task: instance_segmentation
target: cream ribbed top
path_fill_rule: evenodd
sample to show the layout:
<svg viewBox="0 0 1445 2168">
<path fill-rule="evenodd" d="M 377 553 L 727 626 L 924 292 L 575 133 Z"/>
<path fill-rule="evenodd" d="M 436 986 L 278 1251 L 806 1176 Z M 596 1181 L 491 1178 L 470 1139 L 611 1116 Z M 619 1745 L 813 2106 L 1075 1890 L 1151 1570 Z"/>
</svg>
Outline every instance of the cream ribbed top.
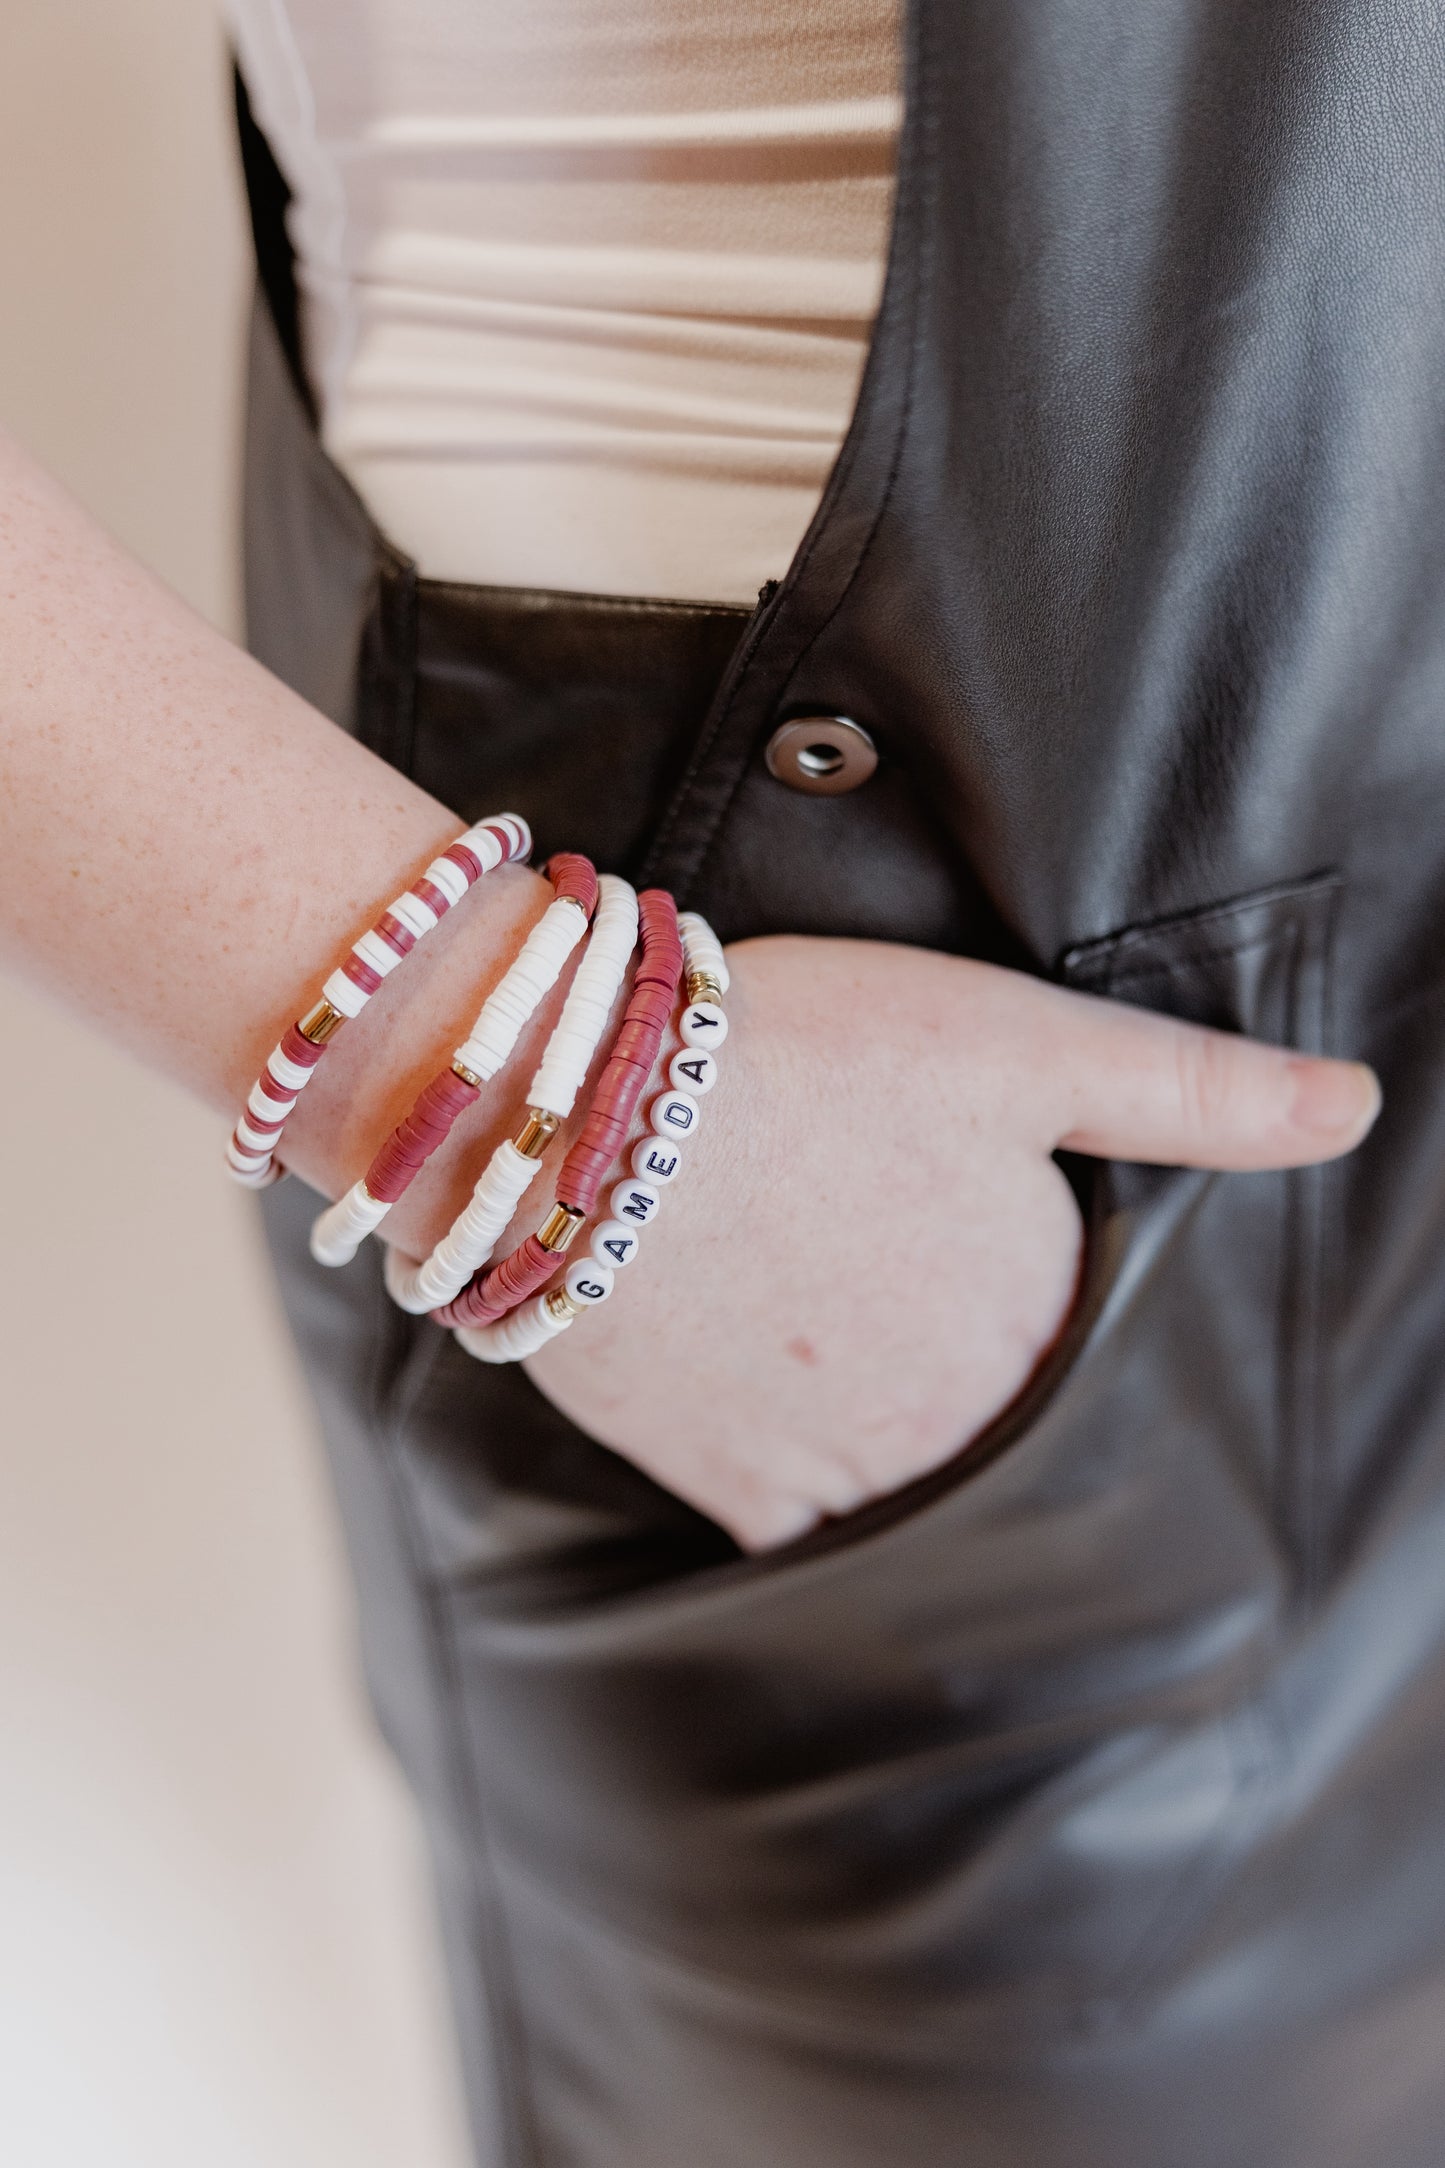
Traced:
<svg viewBox="0 0 1445 2168">
<path fill-rule="evenodd" d="M 881 284 L 899 107 L 896 85 L 897 0 L 228 0 L 253 105 L 292 187 L 305 345 L 328 448 L 386 529 L 431 577 L 598 592 L 749 602 L 764 579 L 782 574 L 815 507 L 851 411 Z"/>
</svg>

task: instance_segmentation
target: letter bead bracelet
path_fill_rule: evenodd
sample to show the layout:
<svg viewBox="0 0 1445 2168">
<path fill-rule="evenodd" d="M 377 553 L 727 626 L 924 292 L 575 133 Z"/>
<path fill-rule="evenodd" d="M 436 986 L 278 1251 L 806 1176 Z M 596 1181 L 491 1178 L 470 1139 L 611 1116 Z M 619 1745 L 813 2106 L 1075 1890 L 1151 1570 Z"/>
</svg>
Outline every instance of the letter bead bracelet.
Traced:
<svg viewBox="0 0 1445 2168">
<path fill-rule="evenodd" d="M 708 923 L 694 912 L 678 917 L 687 995 L 678 1020 L 679 1047 L 668 1064 L 668 1084 L 647 1109 L 649 1133 L 636 1142 L 631 1155 L 631 1174 L 613 1186 L 608 1199 L 609 1215 L 593 1229 L 587 1258 L 574 1260 L 557 1286 L 535 1294 L 509 1312 L 480 1325 L 457 1324 L 455 1337 L 468 1353 L 487 1363 L 516 1362 L 534 1353 L 613 1293 L 616 1272 L 633 1262 L 640 1246 L 639 1235 L 661 1208 L 663 1188 L 674 1179 L 681 1166 L 680 1142 L 695 1133 L 699 1116 L 698 1101 L 712 1089 L 718 1078 L 716 1052 L 728 1035 L 728 1018 L 720 1003 L 730 983 L 723 951 Z M 452 1311 L 443 1311 L 442 1321 L 451 1321 Z"/>
<path fill-rule="evenodd" d="M 727 967 L 717 937 L 697 913 L 679 914 L 665 890 L 637 893 L 618 875 L 598 875 L 586 857 L 560 852 L 546 866 L 554 897 L 479 1010 L 471 1031 L 373 1156 L 365 1173 L 312 1227 L 311 1252 L 325 1266 L 348 1263 L 457 1123 L 500 1073 L 585 935 L 586 944 L 513 1131 L 490 1151 L 467 1204 L 428 1258 L 416 1263 L 387 1248 L 387 1289 L 402 1308 L 452 1327 L 466 1351 L 489 1363 L 522 1359 L 612 1293 L 616 1273 L 636 1258 L 639 1233 L 655 1215 L 718 1074 L 717 1051 L 727 1037 Z M 487 870 L 531 853 L 526 821 L 505 813 L 469 827 L 353 946 L 310 1009 L 286 1032 L 255 1085 L 229 1144 L 228 1163 L 237 1180 L 259 1189 L 284 1173 L 276 1155 L 284 1124 L 331 1039 L 421 938 Z M 605 1054 L 579 1129 L 557 1172 L 557 1205 L 511 1255 L 493 1263 L 493 1253 L 564 1123 L 570 1119 L 595 1064 Z M 676 1006 L 680 979 L 687 985 L 665 1083 L 646 1108 L 647 1130 L 617 1168 Z M 610 1180 L 605 1211 L 593 1227 L 586 1258 L 566 1257 Z M 614 1009 L 635 954 L 636 962 L 626 1006 L 608 1044 Z"/>
<path fill-rule="evenodd" d="M 533 840 L 526 822 L 514 814 L 494 815 L 464 831 L 357 941 L 323 986 L 319 999 L 290 1027 L 267 1060 L 233 1132 L 227 1152 L 229 1170 L 244 1186 L 266 1187 L 284 1172 L 275 1155 L 285 1123 L 330 1042 L 346 1021 L 358 1015 L 391 971 L 483 875 L 504 862 L 528 858 Z"/>
</svg>

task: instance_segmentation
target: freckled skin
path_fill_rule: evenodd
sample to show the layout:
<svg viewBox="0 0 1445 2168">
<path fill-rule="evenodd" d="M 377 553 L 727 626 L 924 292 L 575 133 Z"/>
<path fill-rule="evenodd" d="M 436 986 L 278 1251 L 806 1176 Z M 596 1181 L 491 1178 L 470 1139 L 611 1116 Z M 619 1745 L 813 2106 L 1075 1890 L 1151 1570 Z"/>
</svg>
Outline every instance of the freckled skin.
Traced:
<svg viewBox="0 0 1445 2168">
<path fill-rule="evenodd" d="M 777 1542 L 947 1459 L 1015 1394 L 1057 1332 L 1074 1294 L 1080 1238 L 1073 1198 L 1050 1156 L 1056 1148 L 1228 1168 L 1298 1165 L 1350 1148 L 1379 1102 L 1369 1073 L 1217 1037 L 972 962 L 905 948 L 781 936 L 732 949 L 731 1032 L 683 1174 L 614 1295 L 530 1365 L 540 1386 L 590 1430 L 755 1547 Z M 98 529 L 0 433 L 0 943 L 11 964 L 217 1109 L 217 1151 L 265 1056 L 354 939 L 463 826 L 208 627 Z M 287 1127 L 286 1163 L 328 1196 L 346 1188 L 460 1039 L 551 895 L 536 871 L 510 866 L 485 878 L 338 1036 Z M 503 1082 L 467 1113 L 388 1219 L 388 1232 L 411 1256 L 425 1253 L 459 1211 L 491 1146 L 515 1127 L 518 1096 L 566 994 L 567 972 L 523 1036 Z M 551 1178 L 585 1109 L 585 1092 L 503 1249 L 546 1216 Z M 1301 1128 L 1297 1095 L 1314 1080 L 1316 1126 Z M 1335 1112 L 1319 1126 L 1321 1088 Z"/>
</svg>

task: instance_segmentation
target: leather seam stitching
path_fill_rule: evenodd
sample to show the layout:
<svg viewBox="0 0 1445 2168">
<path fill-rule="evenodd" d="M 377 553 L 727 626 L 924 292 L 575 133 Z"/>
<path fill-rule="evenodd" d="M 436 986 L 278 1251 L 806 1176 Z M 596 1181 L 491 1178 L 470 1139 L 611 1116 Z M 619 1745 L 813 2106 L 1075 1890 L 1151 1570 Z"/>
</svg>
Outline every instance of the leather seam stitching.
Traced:
<svg viewBox="0 0 1445 2168">
<path fill-rule="evenodd" d="M 918 42 L 915 81 L 920 117 L 910 147 L 908 176 L 923 226 L 915 257 L 915 279 L 907 303 L 912 316 L 907 377 L 888 474 L 869 529 L 834 604 L 789 665 L 773 704 L 784 702 L 800 668 L 846 602 L 871 551 L 895 489 L 912 418 L 925 300 L 932 287 L 932 212 L 937 182 L 931 161 L 924 157 L 924 139 L 933 137 L 936 90 L 928 63 L 928 27 L 925 13 L 915 8 Z M 690 867 L 680 869 L 677 885 L 686 897 L 702 877 L 730 817 L 749 770 L 749 757 L 745 754 L 712 819 L 695 845 Z M 746 660 L 729 695 L 693 759 L 689 780 L 701 772 L 744 690 Z M 796 594 L 831 523 L 824 516 L 810 535 L 788 586 Z M 830 494 L 835 508 L 862 450 L 862 432 L 851 434 Z M 662 852 L 681 810 L 682 793 L 651 855 Z"/>
<path fill-rule="evenodd" d="M 492 2010 L 503 2099 L 515 2109 L 514 2127 L 531 2168 L 542 2168 L 543 2157 L 537 2126 L 508 1929 L 481 1794 L 467 1740 L 467 1714 L 446 1587 L 430 1569 L 405 1475 L 397 1460 L 407 1413 L 416 1403 L 446 1346 L 444 1336 L 433 1331 L 434 1345 L 411 1388 L 389 1411 L 373 1408 L 382 1465 L 404 1535 L 440 1693 L 448 1708 L 443 1724 L 451 1772 L 471 1840 L 467 1850 L 475 1868 L 468 1878 L 480 1911 L 492 1931 L 493 1967 L 480 1966 L 486 2000 Z M 503 1975 L 493 1986 L 492 1972 Z"/>
<path fill-rule="evenodd" d="M 1099 988 L 1113 989 L 1181 976 L 1194 969 L 1247 956 L 1274 946 L 1290 938 L 1293 928 L 1286 922 L 1266 929 L 1253 938 L 1143 962 L 1121 971 L 1104 970 L 1091 979 L 1069 978 L 1068 983 L 1073 990 L 1091 992 Z"/>
<path fill-rule="evenodd" d="M 549 615 L 556 612 L 630 616 L 679 616 L 689 618 L 747 621 L 752 612 L 744 605 L 693 603 L 672 598 L 612 597 L 561 590 L 498 587 L 418 576 L 418 592 L 425 597 L 460 598 L 474 602 L 480 597 L 504 605 L 511 604 L 519 614 Z"/>
</svg>

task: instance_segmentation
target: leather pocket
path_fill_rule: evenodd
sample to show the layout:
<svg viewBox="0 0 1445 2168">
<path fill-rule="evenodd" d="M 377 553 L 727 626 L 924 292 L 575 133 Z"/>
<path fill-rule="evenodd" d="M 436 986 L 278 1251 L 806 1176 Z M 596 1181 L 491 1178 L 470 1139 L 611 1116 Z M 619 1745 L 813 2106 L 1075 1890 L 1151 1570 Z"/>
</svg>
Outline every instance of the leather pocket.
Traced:
<svg viewBox="0 0 1445 2168">
<path fill-rule="evenodd" d="M 1170 1266 L 1166 1309 L 1169 1345 L 1177 1362 L 1178 1397 L 1201 1387 L 1218 1410 L 1221 1453 L 1302 1576 L 1312 1573 L 1321 1536 L 1321 1439 L 1329 1415 L 1322 1328 L 1326 1259 L 1325 1220 L 1334 1177 L 1329 1166 L 1213 1178 L 1129 1166 L 1099 1165 L 1092 1171 L 1092 1218 L 1099 1227 L 1122 1223 L 1146 1239 L 1192 1187 L 1202 1192 L 1189 1237 Z M 1078 946 L 1061 959 L 1061 977 L 1074 988 L 1316 1054 L 1328 1051 L 1330 946 L 1339 887 L 1337 876 L 1325 874 Z"/>
<path fill-rule="evenodd" d="M 1065 1433 L 1104 1394 L 1081 1457 L 1101 1475 L 1127 1452 L 1127 1439 L 1156 1440 L 1160 1426 L 1198 1418 L 1209 1428 L 1221 1473 L 1304 1570 L 1317 1542 L 1316 1439 L 1325 1414 L 1320 1344 L 1327 1167 L 1222 1177 L 1191 1170 L 1078 1160 L 1071 1167 L 1085 1210 L 1089 1244 L 1079 1303 L 1058 1346 L 1018 1401 L 944 1468 L 776 1555 L 778 1559 L 872 1538 L 974 1486 L 994 1463 L 1033 1451 L 1045 1457 L 1048 1437 Z M 1327 1051 L 1329 948 L 1339 879 L 1326 873 L 1115 933 L 1072 948 L 1059 960 L 1059 979 L 1077 990 L 1306 1051 Z"/>
<path fill-rule="evenodd" d="M 900 2053 L 936 2032 L 941 2047 L 1006 2052 L 1021 2028 L 1108 2030 L 1188 1962 L 1196 1933 L 1266 1812 L 1281 1755 L 1258 1693 L 1312 1557 L 1327 1408 L 1321 1327 L 1327 1169 L 1239 1175 L 1096 1164 L 1088 1172 L 1090 1244 L 1084 1293 L 1066 1340 L 1017 1405 L 943 1470 L 788 1549 L 673 1586 L 663 1604 L 669 1659 L 697 1680 L 716 1677 L 739 1770 L 807 1769 L 813 1782 L 789 1827 L 819 1915 L 906 1918 L 911 1939 L 888 1951 L 890 2005 L 867 1968 L 886 1969 L 871 1941 L 849 1950 L 835 1984 L 879 2042 L 879 2007 L 898 2012 Z M 1080 989 L 1315 1051 L 1328 1039 L 1328 951 L 1337 884 L 1327 875 L 1115 934 L 1069 952 L 1060 975 Z M 774 1963 L 788 1938 L 777 1876 L 757 1914 Z M 753 1862 L 740 1839 L 728 1886 L 741 1912 Z M 794 1922 L 799 1988 L 817 1957 L 802 1921 Z"/>
</svg>

